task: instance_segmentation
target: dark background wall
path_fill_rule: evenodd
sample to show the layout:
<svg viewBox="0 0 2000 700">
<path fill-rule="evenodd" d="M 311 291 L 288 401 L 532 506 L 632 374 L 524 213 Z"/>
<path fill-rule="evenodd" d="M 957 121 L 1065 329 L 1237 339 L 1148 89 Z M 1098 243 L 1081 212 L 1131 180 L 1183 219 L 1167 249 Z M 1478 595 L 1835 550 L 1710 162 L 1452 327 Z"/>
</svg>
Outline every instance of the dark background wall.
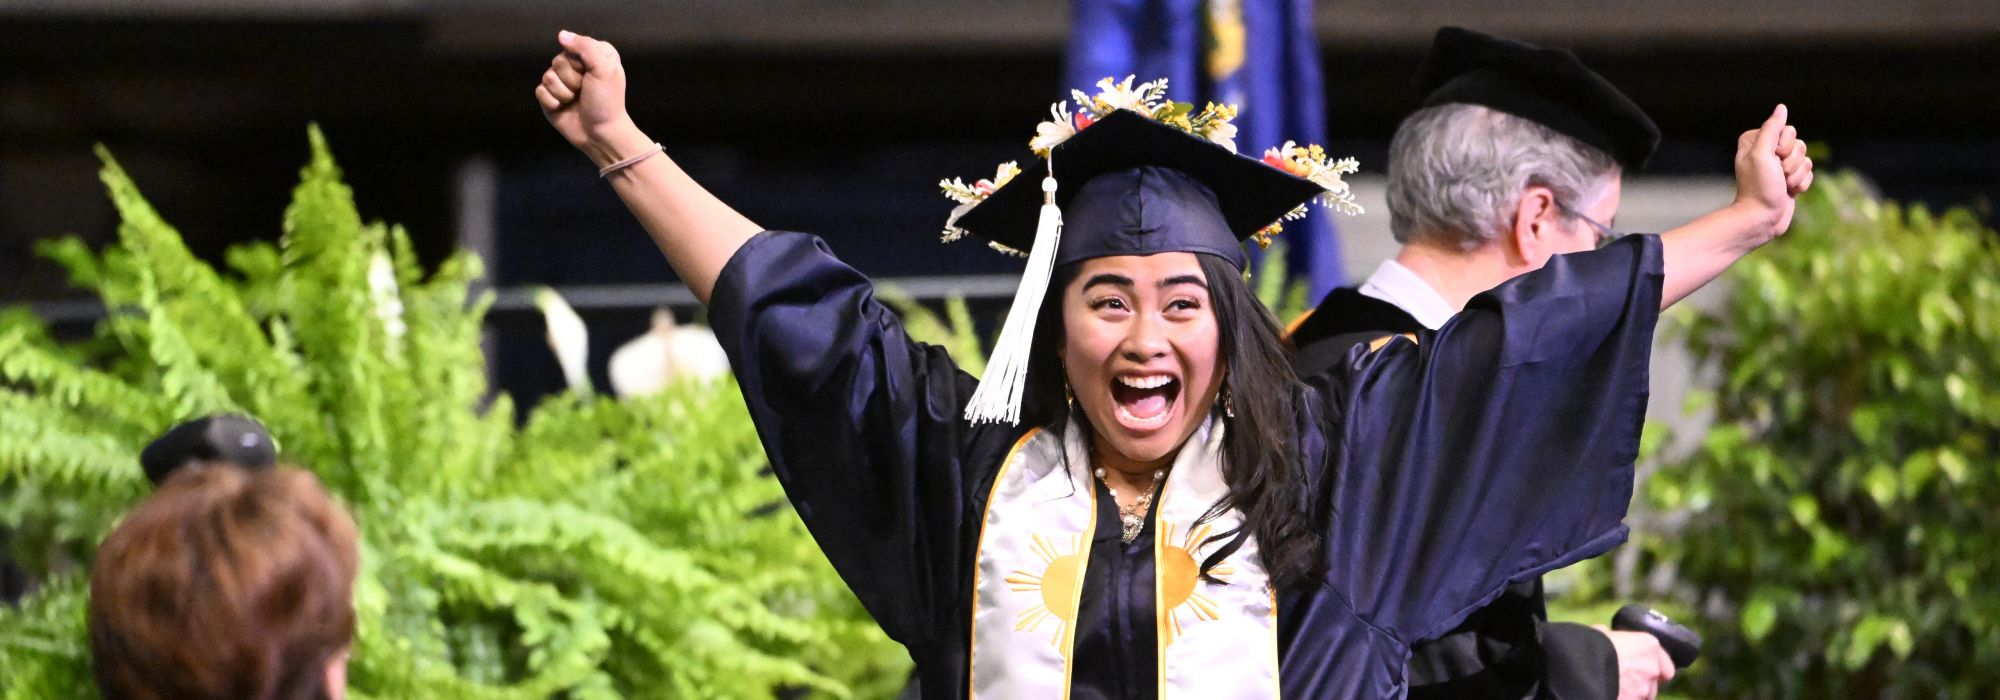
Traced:
<svg viewBox="0 0 2000 700">
<path fill-rule="evenodd" d="M 995 162 L 1017 156 L 1033 125 L 1068 87 L 1058 85 L 1069 5 L 1061 0 L 737 0 L 588 0 L 559 4 L 458 0 L 294 2 L 0 2 L 0 304 L 72 298 L 58 271 L 31 254 L 33 241 L 71 232 L 98 243 L 115 236 L 115 217 L 96 182 L 92 143 L 108 145 L 199 254 L 216 261 L 229 243 L 278 235 L 281 212 L 306 152 L 305 124 L 323 126 L 367 216 L 406 224 L 431 259 L 461 244 L 463 174 L 472 162 L 492 173 L 490 269 L 497 286 L 669 281 L 667 268 L 584 161 L 545 126 L 530 94 L 563 26 L 619 42 L 633 81 L 631 111 L 698 177 L 765 226 L 820 232 L 866 272 L 887 276 L 1005 272 L 1009 264 L 975 245 L 940 248 L 931 242 L 949 206 L 933 186 L 944 175 L 984 176 Z M 1896 198 L 1981 205 L 1989 218 L 2000 189 L 2000 2 L 1941 0 L 1926 3 L 1556 0 L 1494 4 L 1434 0 L 1322 2 L 1319 10 L 1333 150 L 1379 171 L 1390 132 L 1417 100 L 1407 84 L 1434 27 L 1451 22 L 1573 48 L 1652 113 L 1668 136 L 1653 173 L 1725 174 L 1735 136 L 1784 100 L 1807 135 L 1831 148 L 1821 167 L 1858 167 Z M 534 316 L 504 310 L 495 318 L 503 332 L 532 339 L 540 330 Z M 644 312 L 604 314 L 611 337 L 639 332 Z M 538 392 L 548 378 L 514 389 Z"/>
</svg>

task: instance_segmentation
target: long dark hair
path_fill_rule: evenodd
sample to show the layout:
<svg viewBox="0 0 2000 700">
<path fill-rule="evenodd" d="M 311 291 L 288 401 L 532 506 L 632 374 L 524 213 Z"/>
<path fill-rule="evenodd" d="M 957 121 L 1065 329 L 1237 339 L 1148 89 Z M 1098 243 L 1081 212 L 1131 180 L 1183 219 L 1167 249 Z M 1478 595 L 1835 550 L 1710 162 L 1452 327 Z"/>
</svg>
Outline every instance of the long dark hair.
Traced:
<svg viewBox="0 0 2000 700">
<path fill-rule="evenodd" d="M 1321 573 L 1321 535 L 1310 523 L 1310 497 L 1301 456 L 1297 401 L 1302 392 L 1289 349 L 1282 341 L 1277 321 L 1252 293 L 1239 269 L 1219 256 L 1197 253 L 1219 328 L 1219 352 L 1228 370 L 1222 388 L 1231 399 L 1234 415 L 1224 436 L 1222 474 L 1230 492 L 1200 518 L 1203 523 L 1232 508 L 1243 514 L 1243 531 L 1233 530 L 1213 536 L 1210 541 L 1228 541 L 1202 561 L 1202 575 L 1241 546 L 1244 535 L 1254 535 L 1271 582 L 1282 588 L 1306 582 Z M 1024 399 L 1024 417 L 1036 424 L 1048 424 L 1059 434 L 1068 423 L 1070 407 L 1064 393 L 1062 294 L 1081 272 L 1080 262 L 1057 268 L 1037 324 Z M 1086 439 L 1090 439 L 1088 420 L 1082 420 Z"/>
</svg>

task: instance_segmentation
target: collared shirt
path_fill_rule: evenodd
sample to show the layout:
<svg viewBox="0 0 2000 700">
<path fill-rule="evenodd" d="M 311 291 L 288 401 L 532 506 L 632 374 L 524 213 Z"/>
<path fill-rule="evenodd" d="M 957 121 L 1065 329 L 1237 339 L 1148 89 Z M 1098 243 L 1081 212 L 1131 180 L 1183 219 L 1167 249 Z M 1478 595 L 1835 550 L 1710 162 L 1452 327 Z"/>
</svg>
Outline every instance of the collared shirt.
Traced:
<svg viewBox="0 0 2000 700">
<path fill-rule="evenodd" d="M 1358 290 L 1361 294 L 1381 300 L 1400 308 L 1428 328 L 1435 331 L 1458 313 L 1457 309 L 1416 273 L 1392 259 L 1382 262 Z"/>
</svg>

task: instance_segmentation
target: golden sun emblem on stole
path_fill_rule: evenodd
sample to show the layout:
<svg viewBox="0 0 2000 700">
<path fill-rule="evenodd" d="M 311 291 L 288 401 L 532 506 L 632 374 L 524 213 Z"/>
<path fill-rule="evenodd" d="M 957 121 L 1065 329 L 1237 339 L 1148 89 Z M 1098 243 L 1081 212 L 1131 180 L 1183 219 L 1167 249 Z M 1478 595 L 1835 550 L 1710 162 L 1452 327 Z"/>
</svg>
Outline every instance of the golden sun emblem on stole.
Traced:
<svg viewBox="0 0 2000 700">
<path fill-rule="evenodd" d="M 1063 644 L 1075 620 L 1084 564 L 1081 549 L 1083 534 L 1070 534 L 1067 550 L 1059 549 L 1055 539 L 1043 534 L 1034 534 L 1031 551 L 1046 564 L 1041 574 L 1016 569 L 1005 578 L 1011 590 L 1018 592 L 1039 592 L 1042 601 L 1016 616 L 1015 630 L 1035 632 L 1044 621 L 1054 618 L 1058 623 L 1049 643 L 1067 656 L 1070 650 Z M 1161 547 L 1156 569 L 1159 579 L 1158 628 L 1164 636 L 1162 646 L 1171 645 L 1184 631 L 1183 617 L 1191 615 L 1197 621 L 1220 620 L 1221 610 L 1214 600 L 1199 592 L 1199 563 L 1195 556 L 1212 534 L 1212 526 L 1205 524 L 1184 533 L 1174 523 L 1163 523 L 1162 542 L 1172 542 L 1180 533 L 1179 544 Z M 1225 561 L 1209 571 L 1210 575 L 1226 584 L 1237 569 Z"/>
<path fill-rule="evenodd" d="M 1004 578 L 1014 592 L 1035 591 L 1041 594 L 1042 602 L 1020 613 L 1016 619 L 1015 631 L 1033 631 L 1044 621 L 1052 617 L 1059 621 L 1050 645 L 1059 649 L 1066 659 L 1070 651 L 1063 643 L 1075 619 L 1084 565 L 1082 549 L 1083 534 L 1077 533 L 1069 536 L 1068 554 L 1059 551 L 1054 540 L 1046 535 L 1034 534 L 1031 551 L 1046 564 L 1043 573 L 1039 575 L 1017 569 Z"/>
<path fill-rule="evenodd" d="M 1210 621 L 1220 619 L 1221 611 L 1214 600 L 1198 591 L 1200 568 L 1195 555 L 1211 536 L 1213 528 L 1208 524 L 1203 524 L 1182 536 L 1179 546 L 1166 545 L 1160 548 L 1157 564 L 1159 599 L 1156 603 L 1159 618 L 1157 627 L 1162 636 L 1161 647 L 1170 646 L 1183 632 L 1182 612 L 1190 613 L 1197 621 Z M 1227 577 L 1236 573 L 1234 566 L 1222 561 L 1209 571 L 1211 577 L 1228 584 Z M 1162 522 L 1161 542 L 1173 542 L 1179 527 L 1170 522 Z"/>
</svg>

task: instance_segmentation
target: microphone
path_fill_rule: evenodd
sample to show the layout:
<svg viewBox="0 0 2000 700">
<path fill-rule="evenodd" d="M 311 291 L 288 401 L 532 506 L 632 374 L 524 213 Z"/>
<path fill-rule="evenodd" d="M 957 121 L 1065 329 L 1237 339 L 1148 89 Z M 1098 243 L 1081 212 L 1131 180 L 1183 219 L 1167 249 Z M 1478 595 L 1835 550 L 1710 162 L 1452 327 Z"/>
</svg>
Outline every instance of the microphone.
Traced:
<svg viewBox="0 0 2000 700">
<path fill-rule="evenodd" d="M 1695 662 L 1701 650 L 1702 638 L 1691 629 L 1644 605 L 1629 604 L 1616 611 L 1610 628 L 1620 631 L 1632 631 L 1649 633 L 1656 637 L 1677 668 L 1685 668 Z"/>
</svg>

